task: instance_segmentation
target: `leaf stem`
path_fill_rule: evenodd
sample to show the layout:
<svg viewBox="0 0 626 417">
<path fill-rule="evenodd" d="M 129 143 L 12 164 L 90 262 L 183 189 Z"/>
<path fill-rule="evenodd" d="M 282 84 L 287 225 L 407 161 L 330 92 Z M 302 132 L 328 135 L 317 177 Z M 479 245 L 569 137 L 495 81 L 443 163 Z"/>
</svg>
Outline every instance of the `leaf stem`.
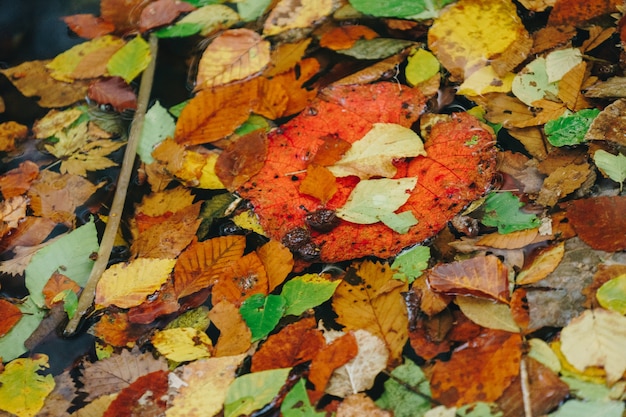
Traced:
<svg viewBox="0 0 626 417">
<path fill-rule="evenodd" d="M 130 128 L 129 138 L 124 155 L 115 193 L 109 214 L 108 221 L 100 245 L 96 262 L 95 262 L 88 280 L 80 296 L 76 313 L 69 321 L 63 335 L 67 337 L 74 335 L 81 320 L 90 308 L 94 300 L 97 283 L 107 266 L 121 219 L 132 172 L 136 156 L 136 152 L 144 121 L 151 93 L 155 70 L 158 47 L 158 39 L 152 34 L 149 38 L 151 59 L 147 67 L 142 74 L 138 97 L 137 109 Z"/>
</svg>

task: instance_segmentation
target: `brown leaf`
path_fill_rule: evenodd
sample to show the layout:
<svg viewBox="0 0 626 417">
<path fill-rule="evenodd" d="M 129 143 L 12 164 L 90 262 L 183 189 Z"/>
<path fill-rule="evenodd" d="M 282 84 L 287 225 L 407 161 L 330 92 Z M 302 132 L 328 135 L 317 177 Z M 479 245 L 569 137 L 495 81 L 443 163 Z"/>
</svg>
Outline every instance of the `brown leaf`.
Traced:
<svg viewBox="0 0 626 417">
<path fill-rule="evenodd" d="M 576 35 L 576 29 L 572 26 L 549 26 L 540 28 L 531 35 L 534 37 L 533 47 L 530 54 L 540 54 L 540 53 L 554 48 L 560 45 L 566 45 L 568 41 Z"/>
<path fill-rule="evenodd" d="M 321 331 L 317 328 L 317 324 L 314 317 L 308 317 L 286 326 L 277 333 L 269 336 L 268 338 L 256 352 L 252 357 L 251 371 L 255 372 L 272 369 L 292 367 L 304 362 L 312 360 L 319 352 L 325 344 L 325 340 Z"/>
<path fill-rule="evenodd" d="M 558 84 L 558 96 L 567 106 L 567 108 L 575 112 L 584 109 L 593 107 L 581 93 L 581 88 L 586 77 L 587 64 L 584 61 L 575 66 L 562 77 Z"/>
<path fill-rule="evenodd" d="M 195 242 L 188 246 L 182 254 L 178 257 L 174 273 L 174 285 L 179 298 L 189 295 L 211 286 L 225 271 L 228 266 L 242 257 L 245 247 L 245 237 L 234 235 L 210 239 L 202 242 Z"/>
<path fill-rule="evenodd" d="M 261 261 L 262 262 L 267 274 L 269 286 L 267 291 L 272 292 L 277 287 L 282 284 L 292 270 L 294 265 L 294 260 L 291 251 L 278 241 L 271 240 L 255 250 Z"/>
<path fill-rule="evenodd" d="M 589 163 L 581 164 L 570 164 L 556 169 L 548 175 L 544 182 L 536 201 L 539 204 L 545 206 L 555 206 L 560 199 L 564 198 L 581 187 L 588 180 L 590 175 L 595 175 L 592 171 L 591 167 Z"/>
<path fill-rule="evenodd" d="M 558 265 L 562 259 L 564 254 L 564 243 L 562 242 L 556 244 L 541 248 L 532 252 L 531 257 L 528 257 L 523 268 L 516 277 L 516 285 L 522 285 L 529 284 L 537 282 L 549 275 Z"/>
<path fill-rule="evenodd" d="M 42 290 L 46 307 L 51 308 L 53 304 L 60 302 L 60 300 L 54 301 L 55 297 L 65 290 L 69 290 L 77 294 L 80 292 L 81 287 L 74 281 L 68 277 L 58 272 L 54 272 L 43 288 Z"/>
<path fill-rule="evenodd" d="M 411 347 L 418 356 L 426 360 L 431 360 L 441 353 L 448 352 L 451 348 L 451 341 L 446 337 L 454 323 L 452 314 L 449 310 L 445 310 L 429 318 L 423 315 L 418 316 L 416 322 L 411 324 L 411 328 L 409 334 L 409 339 Z"/>
<path fill-rule="evenodd" d="M 92 14 L 76 14 L 74 15 L 66 16 L 62 18 L 65 23 L 69 28 L 73 32 L 81 38 L 92 39 L 111 33 L 115 30 L 115 26 L 101 17 L 97 17 Z"/>
<path fill-rule="evenodd" d="M 137 98 L 135 93 L 131 87 L 120 77 L 112 77 L 105 79 L 99 79 L 90 85 L 88 91 L 88 97 L 100 104 L 110 104 L 116 111 L 121 112 L 128 110 L 135 110 L 137 106 Z"/>
<path fill-rule="evenodd" d="M 322 142 L 316 152 L 315 155 L 311 161 L 311 165 L 329 166 L 340 160 L 345 153 L 351 148 L 352 144 L 336 136 L 329 135 L 321 138 Z"/>
<path fill-rule="evenodd" d="M 39 169 L 38 165 L 31 161 L 28 160 L 21 163 L 18 167 L 8 171 L 0 177 L 0 190 L 4 199 L 8 199 L 12 197 L 24 194 L 29 188 L 31 184 L 37 177 L 39 173 Z"/>
<path fill-rule="evenodd" d="M 245 353 L 250 347 L 250 343 L 252 336 L 249 328 L 239 312 L 239 310 L 234 304 L 224 300 L 214 305 L 209 313 L 209 317 L 212 323 L 220 330 L 220 334 L 214 348 L 214 356 L 218 357 L 223 356 L 231 356 Z"/>
<path fill-rule="evenodd" d="M 320 39 L 320 46 L 334 50 L 350 49 L 359 39 L 373 39 L 379 36 L 378 34 L 367 26 L 359 25 L 348 25 L 344 26 L 340 26 L 332 29 L 325 32 Z"/>
<path fill-rule="evenodd" d="M 146 7 L 149 1 L 141 0 L 102 0 L 100 3 L 100 9 L 101 17 L 107 22 L 111 22 L 115 27 L 115 32 L 124 35 L 138 32 L 138 25 L 143 8 Z"/>
<path fill-rule="evenodd" d="M 314 385 L 315 389 L 313 392 L 309 392 L 309 396 L 315 404 L 323 394 L 327 384 L 336 369 L 346 364 L 358 355 L 358 346 L 354 333 L 350 332 L 342 336 L 325 345 L 316 353 L 310 366 L 309 381 Z"/>
<path fill-rule="evenodd" d="M 227 147 L 219 156 L 215 167 L 215 171 L 220 180 L 229 191 L 234 191 L 246 182 L 260 170 L 265 162 L 267 154 L 267 134 L 263 129 L 258 129 L 241 137 Z"/>
<path fill-rule="evenodd" d="M 550 14 L 548 21 L 548 26 L 557 26 L 564 25 L 579 26 L 588 21 L 596 17 L 618 11 L 618 7 L 622 4 L 619 0 L 557 0 Z"/>
<path fill-rule="evenodd" d="M 0 151 L 5 152 L 9 152 L 15 150 L 15 143 L 18 139 L 22 139 L 27 137 L 28 133 L 28 127 L 13 121 L 8 122 L 0 123 Z"/>
<path fill-rule="evenodd" d="M 624 215 L 626 208 L 626 196 L 618 196 L 610 197 L 608 196 L 574 200 L 568 204 L 567 215 L 578 235 L 582 240 L 594 249 L 612 252 L 617 251 L 621 251 L 626 249 L 626 218 Z"/>
<path fill-rule="evenodd" d="M 0 322 L 0 337 L 6 335 L 20 319 L 22 315 L 21 311 L 18 307 L 6 300 L 0 298 L 0 316 L 3 318 Z"/>
<path fill-rule="evenodd" d="M 165 370 L 159 370 L 142 376 L 138 378 L 129 385 L 120 391 L 103 415 L 103 417 L 129 417 L 139 415 L 163 415 L 167 405 L 166 401 L 168 388 L 168 376 L 169 372 Z"/>
<path fill-rule="evenodd" d="M 268 294 L 268 281 L 266 272 L 263 264 L 255 252 L 251 252 L 233 262 L 226 264 L 219 277 L 214 282 L 212 290 L 212 302 L 219 302 L 223 300 L 227 300 L 238 306 L 247 298 L 254 294 Z"/>
<path fill-rule="evenodd" d="M 390 353 L 389 364 L 400 364 L 403 347 L 408 338 L 408 317 L 401 293 L 407 290 L 407 283 L 392 278 L 394 272 L 388 265 L 376 262 L 365 261 L 355 265 L 355 269 L 350 271 L 337 288 L 332 298 L 332 305 L 338 317 L 336 321 L 344 326 L 346 330 L 354 330 L 363 329 L 384 340 Z"/>
<path fill-rule="evenodd" d="M 177 187 L 166 190 L 149 194 L 144 196 L 140 204 L 136 206 L 136 213 L 141 213 L 148 216 L 160 216 L 169 213 L 175 213 L 193 204 L 194 197 L 190 189 L 183 187 Z"/>
<path fill-rule="evenodd" d="M 479 256 L 469 259 L 435 266 L 427 277 L 430 288 L 448 294 L 466 294 L 489 298 L 506 303 L 509 301 L 508 276 L 508 269 L 496 256 L 488 255 L 486 256 Z"/>
<path fill-rule="evenodd" d="M 128 319 L 130 323 L 149 324 L 161 316 L 173 313 L 179 310 L 180 306 L 178 302 L 178 297 L 174 290 L 171 277 L 157 292 L 141 304 L 130 308 L 128 311 Z"/>
<path fill-rule="evenodd" d="M 20 222 L 16 229 L 11 230 L 10 234 L 3 237 L 0 241 L 0 253 L 20 247 L 32 247 L 40 244 L 47 238 L 57 224 L 52 220 L 44 217 L 26 216 Z"/>
<path fill-rule="evenodd" d="M 139 28 L 142 33 L 152 29 L 170 24 L 181 14 L 195 10 L 195 8 L 189 3 L 183 1 L 173 0 L 156 0 L 147 5 L 141 12 L 139 23 Z"/>
<path fill-rule="evenodd" d="M 516 249 L 523 248 L 530 244 L 549 239 L 549 236 L 544 237 L 539 235 L 538 227 L 514 232 L 506 234 L 494 233 L 481 236 L 477 242 L 477 245 L 486 246 L 499 249 Z"/>
<path fill-rule="evenodd" d="M 608 105 L 604 109 L 592 122 L 585 136 L 585 140 L 606 140 L 618 143 L 624 147 L 626 144 L 626 139 L 622 133 L 626 128 L 626 99 L 619 99 Z M 610 90 L 615 91 L 614 87 Z"/>
<path fill-rule="evenodd" d="M 166 259 L 172 259 L 177 257 L 191 242 L 201 222 L 198 217 L 202 203 L 198 202 L 183 209 L 177 212 L 162 223 L 153 226 L 138 236 L 131 245 L 131 257 L 140 257 Z"/>
<path fill-rule="evenodd" d="M 453 352 L 450 360 L 446 362 L 437 361 L 433 367 L 430 380 L 432 393 L 434 399 L 449 407 L 465 405 L 478 401 L 492 402 L 497 400 L 518 375 L 522 351 L 521 335 L 504 331 L 488 329 Z"/>
<path fill-rule="evenodd" d="M 107 69 L 108 62 L 113 55 L 125 45 L 125 42 L 121 39 L 115 38 L 117 42 L 113 41 L 110 45 L 103 46 L 81 58 L 72 72 L 69 78 L 76 79 L 87 79 L 101 77 L 108 74 Z"/>
</svg>

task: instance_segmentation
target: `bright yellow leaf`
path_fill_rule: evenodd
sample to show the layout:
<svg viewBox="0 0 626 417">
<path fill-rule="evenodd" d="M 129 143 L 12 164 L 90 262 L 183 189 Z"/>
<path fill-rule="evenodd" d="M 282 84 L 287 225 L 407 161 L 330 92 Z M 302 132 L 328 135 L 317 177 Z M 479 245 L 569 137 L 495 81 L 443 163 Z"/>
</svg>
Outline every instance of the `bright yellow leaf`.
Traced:
<svg viewBox="0 0 626 417">
<path fill-rule="evenodd" d="M 128 263 L 119 263 L 112 266 L 104 272 L 96 288 L 95 304 L 105 307 L 115 305 L 121 308 L 128 308 L 139 305 L 145 301 L 146 297 L 156 292 L 167 279 L 177 260 L 173 259 L 160 259 L 138 258 Z"/>
<path fill-rule="evenodd" d="M 249 210 L 236 215 L 232 219 L 235 224 L 243 229 L 250 230 L 259 234 L 265 236 L 265 232 L 263 230 L 258 218 L 254 212 Z"/>
<path fill-rule="evenodd" d="M 215 153 L 209 154 L 201 171 L 201 174 L 199 180 L 198 188 L 207 189 L 224 189 L 225 187 L 217 175 L 215 169 L 216 163 L 218 159 L 219 155 Z"/>
<path fill-rule="evenodd" d="M 227 356 L 216 358 L 202 359 L 186 365 L 182 369 L 181 378 L 186 384 L 181 387 L 178 394 L 174 398 L 171 407 L 166 410 L 165 417 L 185 417 L 193 414 L 198 410 L 202 410 L 202 416 L 211 417 L 220 412 L 223 406 L 227 390 L 231 383 L 235 378 L 237 370 L 245 356 L 245 354 L 233 356 Z"/>
<path fill-rule="evenodd" d="M 459 87 L 457 94 L 468 96 L 477 96 L 489 93 L 498 92 L 506 93 L 511 91 L 512 84 L 515 74 L 511 73 L 507 73 L 504 77 L 497 76 L 492 66 L 486 66 L 472 73 Z"/>
<path fill-rule="evenodd" d="M 201 89 L 226 84 L 233 81 L 242 80 L 258 73 L 264 69 L 270 60 L 270 43 L 262 38 L 255 32 L 248 29 L 235 29 L 226 31 L 213 40 L 203 53 L 198 68 L 196 88 Z"/>
<path fill-rule="evenodd" d="M 184 362 L 196 360 L 202 358 L 206 358 L 211 357 L 212 343 L 207 334 L 199 330 L 189 327 L 177 328 L 161 330 L 154 335 L 152 339 L 152 343 L 161 355 L 174 362 Z"/>
<path fill-rule="evenodd" d="M 36 415 L 43 406 L 45 399 L 54 388 L 55 384 L 54 378 L 50 375 L 43 376 L 37 372 L 49 367 L 48 362 L 48 356 L 44 354 L 36 354 L 31 358 L 18 358 L 8 363 L 0 375 L 0 409 L 21 417 L 31 417 Z"/>
<path fill-rule="evenodd" d="M 266 20 L 263 31 L 263 36 L 273 36 L 288 30 L 302 28 L 309 28 L 329 15 L 333 9 L 333 0 L 281 0 L 272 10 Z"/>
<path fill-rule="evenodd" d="M 532 45 L 532 41 L 516 11 L 516 7 L 511 0 L 461 0 L 443 11 L 433 24 L 428 33 L 428 46 L 451 75 L 460 80 L 467 79 L 472 73 L 490 64 L 498 75 L 502 76 L 526 59 Z"/>
</svg>

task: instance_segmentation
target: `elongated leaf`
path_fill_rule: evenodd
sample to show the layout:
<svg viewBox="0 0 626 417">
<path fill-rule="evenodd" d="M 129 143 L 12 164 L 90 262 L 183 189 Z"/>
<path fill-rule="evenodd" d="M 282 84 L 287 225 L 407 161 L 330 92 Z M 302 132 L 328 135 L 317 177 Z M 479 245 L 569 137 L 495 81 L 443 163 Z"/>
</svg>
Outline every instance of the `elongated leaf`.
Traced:
<svg viewBox="0 0 626 417">
<path fill-rule="evenodd" d="M 383 59 L 395 54 L 414 44 L 412 41 L 403 40 L 388 38 L 376 38 L 371 40 L 363 39 L 359 40 L 349 49 L 338 50 L 337 52 L 346 55 L 359 59 L 364 59 L 368 60 L 375 59 Z"/>
</svg>

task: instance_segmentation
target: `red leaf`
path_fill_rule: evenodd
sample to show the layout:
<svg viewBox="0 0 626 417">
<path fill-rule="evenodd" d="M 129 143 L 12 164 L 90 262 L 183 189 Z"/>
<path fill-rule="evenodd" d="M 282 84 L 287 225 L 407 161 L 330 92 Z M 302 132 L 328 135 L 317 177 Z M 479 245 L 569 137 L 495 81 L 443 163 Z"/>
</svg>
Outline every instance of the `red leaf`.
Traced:
<svg viewBox="0 0 626 417">
<path fill-rule="evenodd" d="M 0 299 L 0 317 L 2 317 L 2 320 L 0 320 L 0 337 L 1 337 L 8 333 L 15 324 L 21 319 L 22 313 L 17 306 L 5 300 Z"/>
<path fill-rule="evenodd" d="M 565 25 L 578 26 L 596 17 L 618 11 L 617 7 L 623 3 L 619 0 L 557 0 L 549 16 L 548 25 L 553 26 L 561 26 Z"/>
<path fill-rule="evenodd" d="M 111 33 L 115 30 L 115 25 L 112 23 L 107 21 L 100 17 L 97 17 L 91 14 L 77 14 L 63 17 L 63 20 L 74 33 L 83 38 L 92 39 Z"/>
<path fill-rule="evenodd" d="M 89 98 L 101 104 L 110 104 L 116 111 L 121 112 L 128 109 L 136 110 L 137 104 L 137 98 L 135 93 L 131 87 L 120 77 L 112 77 L 105 79 L 100 79 L 96 81 L 89 86 L 88 93 Z"/>
<path fill-rule="evenodd" d="M 383 82 L 369 85 L 333 87 L 325 90 L 320 97 L 298 116 L 269 135 L 268 156 L 265 165 L 257 175 L 238 190 L 241 195 L 251 200 L 264 230 L 268 236 L 280 241 L 292 230 L 306 227 L 305 218 L 308 214 L 322 208 L 333 210 L 343 206 L 358 179 L 353 177 L 337 178 L 338 190 L 324 207 L 317 198 L 300 193 L 299 188 L 309 164 L 329 135 L 353 143 L 370 130 L 374 122 L 396 123 L 405 126 L 411 126 L 424 107 L 424 98 L 418 90 L 398 87 L 395 83 Z M 432 126 L 431 133 L 425 145 L 428 156 L 397 163 L 398 177 L 418 176 L 417 186 L 408 201 L 399 211 L 410 209 L 420 222 L 404 234 L 395 233 L 382 223 L 363 225 L 340 221 L 336 228 L 325 233 L 311 231 L 310 243 L 315 246 L 321 261 L 332 262 L 372 255 L 384 258 L 395 254 L 403 248 L 433 236 L 468 203 L 482 194 L 490 184 L 495 170 L 495 152 L 492 134 L 481 126 L 478 120 L 464 113 L 455 115 Z"/>
<path fill-rule="evenodd" d="M 184 1 L 174 0 L 158 0 L 147 5 L 142 11 L 140 16 L 139 27 L 142 32 L 144 32 L 157 27 L 169 24 L 177 18 L 182 13 L 189 12 L 196 9 L 192 5 Z"/>
<path fill-rule="evenodd" d="M 626 218 L 624 214 L 626 211 L 626 196 L 601 197 L 575 200 L 568 205 L 567 211 L 567 215 L 570 221 L 578 235 L 582 240 L 594 249 L 612 252 L 626 249 Z"/>
<path fill-rule="evenodd" d="M 175 293 L 173 284 L 171 280 L 168 280 L 158 292 L 156 297 L 150 296 L 147 301 L 135 307 L 130 308 L 128 311 L 128 319 L 130 323 L 148 324 L 152 322 L 158 317 L 178 311 L 180 307 L 178 300 L 177 294 Z"/>
<path fill-rule="evenodd" d="M 163 415 L 167 404 L 166 402 L 168 386 L 168 372 L 160 370 L 147 374 L 138 378 L 132 383 L 121 391 L 109 406 L 102 417 L 127 417 L 142 415 Z M 162 414 L 158 413 L 160 410 Z"/>
</svg>

